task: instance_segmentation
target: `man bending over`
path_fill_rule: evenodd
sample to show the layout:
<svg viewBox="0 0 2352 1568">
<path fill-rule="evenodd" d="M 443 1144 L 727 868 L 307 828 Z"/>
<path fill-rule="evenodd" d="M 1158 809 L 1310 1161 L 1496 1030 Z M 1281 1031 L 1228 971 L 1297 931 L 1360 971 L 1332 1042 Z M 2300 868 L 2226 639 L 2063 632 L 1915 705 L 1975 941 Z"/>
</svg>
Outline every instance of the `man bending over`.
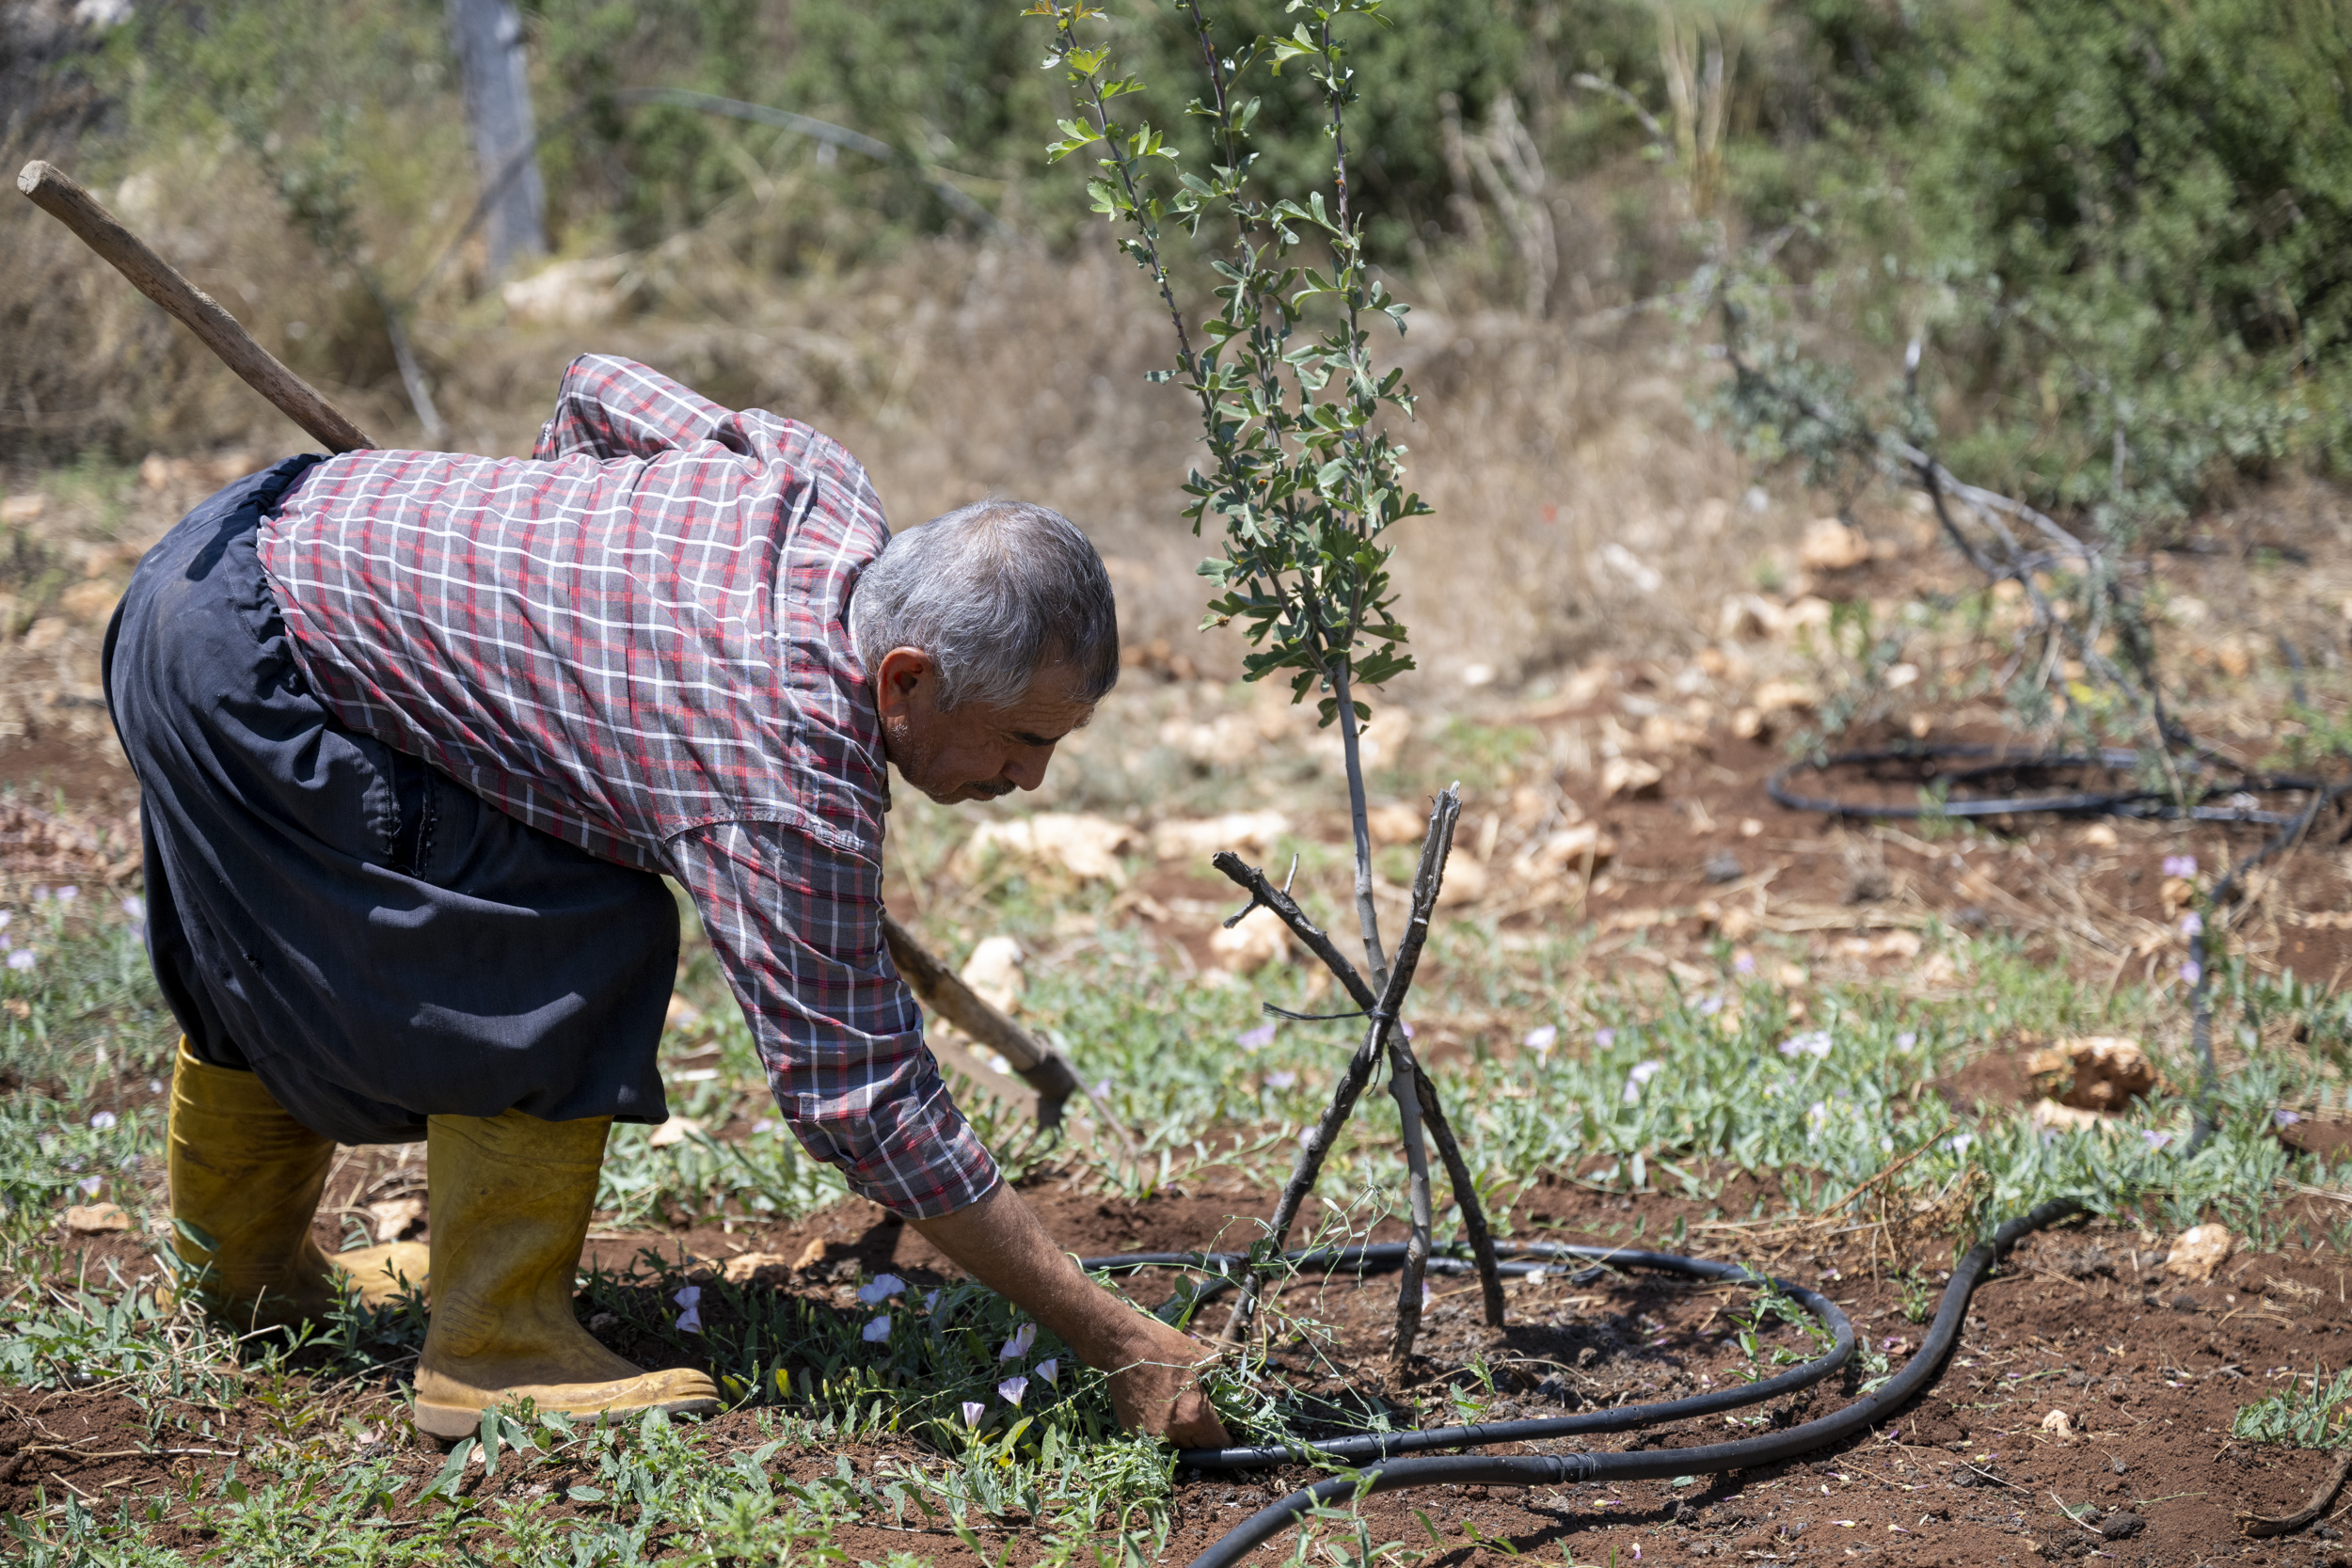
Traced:
<svg viewBox="0 0 2352 1568">
<path fill-rule="evenodd" d="M 183 1033 L 173 1082 L 168 1160 L 179 1249 L 207 1307 L 249 1326 L 315 1317 L 347 1288 L 374 1300 L 429 1272 L 432 1317 L 416 1375 L 418 1425 L 446 1438 L 472 1432 L 484 1406 L 518 1394 L 574 1415 L 716 1408 L 716 1386 L 699 1370 L 643 1371 L 593 1340 L 573 1318 L 572 1292 L 610 1124 L 667 1117 L 656 1054 L 675 969 L 679 928 L 664 874 L 687 889 L 751 1027 L 780 1109 L 802 1145 L 1105 1371 L 1122 1422 L 1189 1447 L 1228 1440 L 1196 1384 L 1197 1344 L 1094 1285 L 1049 1238 L 951 1101 L 880 931 L 885 763 L 936 801 L 987 800 L 1040 784 L 1057 741 L 1085 721 L 1118 675 L 1116 607 L 1101 560 L 1071 523 L 1037 505 L 985 501 L 892 540 L 861 466 L 819 432 L 761 411 L 729 412 L 640 364 L 596 356 L 573 363 L 530 461 L 390 450 L 290 458 L 210 498 L 142 561 L 106 641 L 106 689 L 142 794 L 151 958 Z M 431 1240 L 326 1257 L 310 1235 L 332 1146 L 421 1140 L 427 1145 Z"/>
</svg>

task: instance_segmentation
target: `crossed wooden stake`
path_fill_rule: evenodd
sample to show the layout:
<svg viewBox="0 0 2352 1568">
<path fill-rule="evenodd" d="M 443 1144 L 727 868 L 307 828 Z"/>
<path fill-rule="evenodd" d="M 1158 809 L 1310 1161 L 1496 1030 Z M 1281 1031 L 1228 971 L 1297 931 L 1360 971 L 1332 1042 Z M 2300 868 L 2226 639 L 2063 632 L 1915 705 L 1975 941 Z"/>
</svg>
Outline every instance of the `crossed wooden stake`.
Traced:
<svg viewBox="0 0 2352 1568">
<path fill-rule="evenodd" d="M 1313 1188 L 1328 1151 L 1385 1051 L 1391 1068 L 1391 1091 L 1399 1107 L 1408 1170 L 1411 1227 L 1399 1295 L 1391 1367 L 1406 1366 L 1420 1330 L 1423 1282 L 1433 1222 L 1428 1165 L 1422 1135 L 1424 1122 L 1444 1164 L 1479 1275 L 1486 1323 L 1498 1327 L 1504 1322 L 1504 1303 L 1492 1239 L 1474 1183 L 1433 1084 L 1420 1064 L 1399 1017 L 1428 933 L 1461 806 L 1457 784 L 1439 793 L 1432 810 L 1412 890 L 1408 923 L 1378 993 L 1285 892 L 1230 850 L 1213 856 L 1213 866 L 1249 894 L 1249 903 L 1224 923 L 1230 927 L 1260 907 L 1273 911 L 1333 975 L 1359 1010 L 1329 1017 L 1364 1017 L 1367 1030 L 1316 1125 L 1303 1137 L 1294 1169 L 1281 1191 L 1265 1238 L 1255 1247 L 1222 1338 L 1238 1344 L 1249 1330 L 1269 1267 L 1285 1248 L 1301 1205 Z"/>
</svg>

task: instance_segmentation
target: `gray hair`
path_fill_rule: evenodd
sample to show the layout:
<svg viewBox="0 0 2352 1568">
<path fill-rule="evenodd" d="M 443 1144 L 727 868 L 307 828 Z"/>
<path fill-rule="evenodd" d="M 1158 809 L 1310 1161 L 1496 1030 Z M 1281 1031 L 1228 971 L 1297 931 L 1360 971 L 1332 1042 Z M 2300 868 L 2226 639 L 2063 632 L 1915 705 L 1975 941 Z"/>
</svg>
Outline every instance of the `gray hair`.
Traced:
<svg viewBox="0 0 2352 1568">
<path fill-rule="evenodd" d="M 1091 704 L 1115 686 L 1120 668 L 1115 598 L 1107 572 L 1086 535 L 1058 513 L 1026 502 L 991 499 L 963 507 L 892 538 L 857 578 L 847 623 L 854 651 L 871 677 L 891 649 L 909 646 L 930 657 L 939 673 L 941 707 L 950 710 L 971 701 L 1005 707 L 1021 700 L 1041 668 L 1067 665 L 1076 676 L 1076 699 Z"/>
</svg>

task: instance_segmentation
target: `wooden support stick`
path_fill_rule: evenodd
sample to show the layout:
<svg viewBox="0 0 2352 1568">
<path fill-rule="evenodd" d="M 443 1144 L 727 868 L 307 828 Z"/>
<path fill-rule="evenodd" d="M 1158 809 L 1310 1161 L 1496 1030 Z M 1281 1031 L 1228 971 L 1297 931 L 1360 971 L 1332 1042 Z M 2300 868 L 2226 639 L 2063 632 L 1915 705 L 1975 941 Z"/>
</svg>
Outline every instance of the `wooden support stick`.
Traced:
<svg viewBox="0 0 2352 1568">
<path fill-rule="evenodd" d="M 1366 1033 L 1314 1128 L 1303 1139 L 1292 1173 L 1280 1192 L 1262 1254 L 1278 1254 L 1284 1248 L 1305 1196 L 1311 1191 L 1326 1158 L 1383 1053 L 1403 1040 L 1397 1014 L 1410 987 L 1442 878 L 1443 864 L 1459 808 L 1458 797 L 1447 790 L 1435 807 L 1412 893 L 1411 914 L 1380 995 L 1375 998 L 1351 965 L 1334 970 L 1370 1016 Z M 1266 1271 L 1263 1262 L 1248 1269 L 1221 1338 L 1230 1345 L 1243 1342 L 1254 1316 Z M 1213 864 L 1251 891 L 1254 899 L 1280 911 L 1297 907 L 1229 851 L 1213 858 Z M 1418 1330 L 1418 1275 L 1414 1277 L 1413 1323 L 1399 1323 L 1400 1338 L 1409 1354 L 1410 1330 Z M 1474 1190 L 1456 1195 L 1466 1207 L 1477 1203 Z M 1420 1227 L 1425 1257 L 1425 1227 Z"/>
<path fill-rule="evenodd" d="M 1438 1149 L 1463 1214 L 1464 1228 L 1480 1279 L 1486 1323 L 1499 1328 L 1504 1323 L 1505 1306 L 1493 1240 L 1473 1180 L 1439 1101 L 1436 1085 L 1415 1058 L 1416 1091 L 1430 1138 Z M 1285 892 L 1272 885 L 1263 872 L 1229 850 L 1212 856 L 1212 865 L 1250 895 L 1252 908 L 1263 906 L 1272 911 L 1341 983 L 1358 1006 L 1371 1013 L 1378 1000 L 1359 972 Z M 1344 1072 L 1334 1104 L 1343 1097 L 1351 1109 L 1373 1063 L 1359 1053 Z M 1333 1127 L 1345 1120 L 1345 1110 L 1325 1116 Z M 1279 1234 L 1287 1238 L 1288 1224 L 1278 1208 Z M 1248 1312 L 1237 1303 L 1237 1321 L 1246 1321 Z"/>
<path fill-rule="evenodd" d="M 25 165 L 17 179 L 19 190 L 67 227 L 148 296 L 197 335 L 219 358 L 275 406 L 333 453 L 373 448 L 376 443 L 332 406 L 315 388 L 270 354 L 225 309 L 127 229 L 86 188 L 48 163 L 38 159 Z"/>
<path fill-rule="evenodd" d="M 2236 1519 L 2244 1534 L 2253 1538 L 2269 1538 L 2289 1534 L 2306 1528 L 2323 1515 L 2352 1476 L 2352 1449 L 2344 1451 L 2304 1508 L 2283 1516 L 2266 1516 L 2247 1513 L 2237 1513 Z"/>
</svg>

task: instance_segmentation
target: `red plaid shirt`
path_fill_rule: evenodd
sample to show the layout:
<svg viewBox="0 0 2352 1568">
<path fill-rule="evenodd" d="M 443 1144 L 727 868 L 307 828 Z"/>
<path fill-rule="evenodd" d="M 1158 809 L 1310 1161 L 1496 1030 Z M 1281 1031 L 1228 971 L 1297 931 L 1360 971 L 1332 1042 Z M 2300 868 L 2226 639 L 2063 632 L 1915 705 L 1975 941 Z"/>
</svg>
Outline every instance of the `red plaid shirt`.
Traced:
<svg viewBox="0 0 2352 1568">
<path fill-rule="evenodd" d="M 531 460 L 367 450 L 313 467 L 261 532 L 260 555 L 311 688 L 342 722 L 431 763 L 504 812 L 606 859 L 675 877 L 689 892 L 751 1025 L 780 1109 L 805 1148 L 841 1169 L 854 1189 L 901 1215 L 933 1218 L 985 1197 L 998 1179 L 993 1161 L 951 1101 L 880 931 L 881 844 L 889 795 L 878 720 L 843 622 L 851 583 L 889 537 L 877 499 L 860 464 L 817 430 L 762 411 L 727 411 L 641 364 L 593 355 L 573 363 Z"/>
</svg>

